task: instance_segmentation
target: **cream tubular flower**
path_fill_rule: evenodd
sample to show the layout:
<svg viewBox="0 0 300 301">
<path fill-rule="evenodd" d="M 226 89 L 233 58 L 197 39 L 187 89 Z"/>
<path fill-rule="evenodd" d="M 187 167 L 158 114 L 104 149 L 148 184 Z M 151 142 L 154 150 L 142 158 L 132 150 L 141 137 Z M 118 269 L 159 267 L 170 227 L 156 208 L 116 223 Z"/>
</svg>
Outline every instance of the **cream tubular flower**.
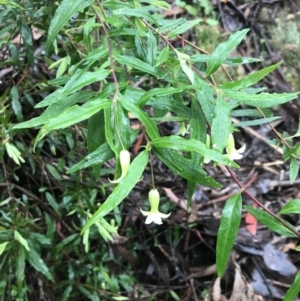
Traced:
<svg viewBox="0 0 300 301">
<path fill-rule="evenodd" d="M 152 189 L 149 193 L 149 199 L 150 207 L 150 211 L 144 211 L 141 209 L 140 209 L 143 215 L 146 216 L 147 216 L 145 223 L 145 224 L 149 224 L 153 222 L 159 225 L 163 224 L 162 223 L 162 218 L 167 218 L 169 217 L 171 213 L 167 214 L 160 213 L 158 207 L 159 207 L 160 197 L 159 193 L 157 189 Z"/>
<path fill-rule="evenodd" d="M 233 160 L 238 160 L 242 158 L 246 148 L 246 146 L 244 143 L 243 145 L 240 149 L 236 150 L 235 147 L 235 143 L 233 135 L 230 132 L 230 135 L 229 135 L 226 147 L 227 156 L 230 160 L 235 161 Z"/>
<path fill-rule="evenodd" d="M 114 180 L 113 181 L 109 180 L 111 183 L 119 183 L 127 174 L 130 164 L 130 155 L 129 151 L 125 150 L 122 150 L 119 155 L 121 168 L 121 175 L 118 179 Z"/>
</svg>

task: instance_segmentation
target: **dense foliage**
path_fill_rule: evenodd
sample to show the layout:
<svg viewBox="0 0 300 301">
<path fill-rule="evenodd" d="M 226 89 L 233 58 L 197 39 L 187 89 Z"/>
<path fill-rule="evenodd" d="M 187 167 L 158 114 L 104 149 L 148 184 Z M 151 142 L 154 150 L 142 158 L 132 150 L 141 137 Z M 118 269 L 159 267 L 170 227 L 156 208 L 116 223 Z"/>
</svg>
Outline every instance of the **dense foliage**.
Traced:
<svg viewBox="0 0 300 301">
<path fill-rule="evenodd" d="M 295 99 L 299 93 L 268 94 L 258 83 L 281 64 L 270 65 L 239 79 L 231 79 L 229 73 L 227 82 L 218 82 L 217 72 L 226 72 L 226 66 L 236 67 L 243 64 L 258 63 L 258 59 L 246 57 L 230 57 L 230 53 L 241 43 L 249 31 L 245 29 L 232 34 L 209 55 L 182 35 L 204 21 L 198 18 L 188 20 L 184 18 L 168 19 L 162 13 L 170 7 L 167 2 L 157 0 L 124 2 L 115 0 L 100 1 L 84 0 L 42 1 L 36 0 L 16 2 L 5 0 L 0 2 L 1 43 L 4 68 L 12 67 L 12 77 L 2 84 L 1 107 L 0 158 L 4 162 L 1 176 L 3 191 L 0 206 L 0 300 L 38 300 L 43 295 L 53 294 L 57 300 L 79 300 L 80 295 L 89 300 L 129 300 L 135 281 L 128 266 L 127 271 L 116 276 L 109 272 L 108 264 L 111 260 L 109 246 L 103 242 L 116 242 L 120 237 L 117 230 L 121 225 L 122 201 L 132 192 L 155 156 L 171 170 L 187 181 L 188 207 L 197 184 L 217 188 L 222 185 L 204 169 L 208 163 L 224 165 L 241 189 L 226 201 L 222 216 L 218 235 L 216 264 L 219 277 L 223 276 L 240 223 L 242 210 L 242 194 L 245 190 L 231 169 L 240 167 L 235 161 L 241 158 L 244 150 L 236 150 L 234 134 L 241 127 L 268 123 L 277 119 L 271 108 Z M 277 138 L 269 143 L 284 146 L 283 160 L 290 162 L 290 182 L 294 183 L 299 171 L 299 143 L 292 144 L 298 134 L 276 132 Z M 263 210 L 245 206 L 246 210 L 271 229 L 285 236 L 299 236 L 296 230 L 279 216 L 271 213 L 257 200 L 248 194 Z M 160 224 L 170 213 L 159 208 L 160 200 L 153 174 L 149 196 L 150 211 L 142 210 L 147 222 Z M 293 200 L 280 210 L 280 214 L 299 213 L 299 200 Z M 163 123 L 178 124 L 178 131 L 172 135 L 161 135 L 160 128 Z M 285 299 L 290 300 L 299 292 L 294 286 Z M 55 159 L 48 162 L 39 158 L 51 154 Z M 247 120 L 237 123 L 232 121 L 232 115 Z M 37 196 L 26 188 L 33 185 Z M 116 180 L 106 181 L 113 173 Z M 140 147 L 135 147 L 136 141 L 141 142 Z M 130 163 L 130 149 L 134 158 Z"/>
</svg>

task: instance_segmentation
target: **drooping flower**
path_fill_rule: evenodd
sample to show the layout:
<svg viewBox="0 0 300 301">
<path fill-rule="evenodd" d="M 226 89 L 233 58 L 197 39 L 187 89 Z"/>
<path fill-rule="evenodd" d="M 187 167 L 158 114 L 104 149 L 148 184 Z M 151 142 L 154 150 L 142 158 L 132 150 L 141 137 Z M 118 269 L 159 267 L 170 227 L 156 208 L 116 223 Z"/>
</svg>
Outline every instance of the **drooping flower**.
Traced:
<svg viewBox="0 0 300 301">
<path fill-rule="evenodd" d="M 161 213 L 158 208 L 159 207 L 160 197 L 159 193 L 157 189 L 152 189 L 151 191 L 150 189 L 149 195 L 150 211 L 144 211 L 141 209 L 140 209 L 143 215 L 146 216 L 147 216 L 145 223 L 145 224 L 149 224 L 153 222 L 159 225 L 162 224 L 162 218 L 167 218 L 169 217 L 171 213 L 167 214 Z"/>
<path fill-rule="evenodd" d="M 236 150 L 235 147 L 235 143 L 233 135 L 230 132 L 230 135 L 229 135 L 226 147 L 226 152 L 227 152 L 226 156 L 232 161 L 241 159 L 243 156 L 244 151 L 245 153 L 246 146 L 244 143 L 243 145 L 240 149 Z"/>
<path fill-rule="evenodd" d="M 129 151 L 125 150 L 122 150 L 120 153 L 119 157 L 120 161 L 121 171 L 121 176 L 117 179 L 112 181 L 110 180 L 108 180 L 112 183 L 119 183 L 127 174 L 130 164 L 130 155 Z"/>
</svg>

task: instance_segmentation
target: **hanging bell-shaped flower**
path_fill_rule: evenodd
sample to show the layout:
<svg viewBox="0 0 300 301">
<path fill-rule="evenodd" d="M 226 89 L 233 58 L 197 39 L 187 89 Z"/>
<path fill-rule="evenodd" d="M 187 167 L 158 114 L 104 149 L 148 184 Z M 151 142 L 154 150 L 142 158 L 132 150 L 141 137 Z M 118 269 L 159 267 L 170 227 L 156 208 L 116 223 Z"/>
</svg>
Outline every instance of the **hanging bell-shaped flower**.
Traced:
<svg viewBox="0 0 300 301">
<path fill-rule="evenodd" d="M 152 189 L 149 193 L 149 199 L 150 207 L 150 211 L 144 211 L 141 209 L 140 209 L 143 215 L 146 216 L 147 216 L 145 223 L 145 224 L 149 224 L 153 222 L 159 225 L 162 224 L 162 218 L 167 218 L 169 217 L 171 213 L 167 214 L 164 214 L 160 212 L 158 206 L 159 208 L 160 197 L 159 193 L 157 189 Z"/>
<path fill-rule="evenodd" d="M 236 150 L 235 147 L 235 143 L 233 135 L 230 132 L 230 135 L 229 135 L 226 147 L 227 157 L 232 161 L 241 159 L 246 148 L 246 146 L 244 143 L 243 145 L 240 149 Z"/>
<path fill-rule="evenodd" d="M 119 183 L 126 175 L 128 171 L 130 164 L 130 155 L 129 151 L 125 150 L 122 150 L 120 153 L 119 157 L 121 168 L 121 176 L 117 179 L 109 182 L 114 183 Z"/>
</svg>

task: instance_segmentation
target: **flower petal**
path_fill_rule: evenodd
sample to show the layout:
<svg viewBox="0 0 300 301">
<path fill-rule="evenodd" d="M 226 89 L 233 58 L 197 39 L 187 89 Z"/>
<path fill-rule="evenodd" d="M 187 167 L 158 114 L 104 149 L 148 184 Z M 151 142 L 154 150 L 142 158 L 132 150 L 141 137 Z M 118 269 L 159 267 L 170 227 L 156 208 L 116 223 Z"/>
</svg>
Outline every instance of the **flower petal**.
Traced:
<svg viewBox="0 0 300 301">
<path fill-rule="evenodd" d="M 246 149 L 246 145 L 244 143 L 243 146 L 239 149 L 236 151 L 241 154 L 245 152 Z"/>
<path fill-rule="evenodd" d="M 150 213 L 150 211 L 144 211 L 140 208 L 141 213 L 145 216 L 148 216 Z"/>
</svg>

